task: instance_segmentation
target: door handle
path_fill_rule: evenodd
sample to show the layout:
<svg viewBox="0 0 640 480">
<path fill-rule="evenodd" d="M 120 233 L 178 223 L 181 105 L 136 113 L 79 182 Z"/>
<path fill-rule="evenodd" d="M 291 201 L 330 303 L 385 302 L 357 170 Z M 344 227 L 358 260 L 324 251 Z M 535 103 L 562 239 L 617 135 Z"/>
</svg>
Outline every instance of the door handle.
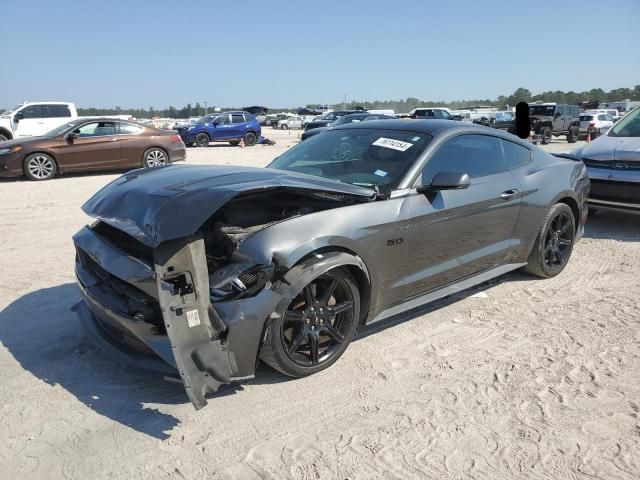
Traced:
<svg viewBox="0 0 640 480">
<path fill-rule="evenodd" d="M 500 195 L 502 199 L 506 201 L 512 199 L 518 195 L 519 194 L 519 190 L 515 189 L 511 189 L 504 192 Z"/>
</svg>

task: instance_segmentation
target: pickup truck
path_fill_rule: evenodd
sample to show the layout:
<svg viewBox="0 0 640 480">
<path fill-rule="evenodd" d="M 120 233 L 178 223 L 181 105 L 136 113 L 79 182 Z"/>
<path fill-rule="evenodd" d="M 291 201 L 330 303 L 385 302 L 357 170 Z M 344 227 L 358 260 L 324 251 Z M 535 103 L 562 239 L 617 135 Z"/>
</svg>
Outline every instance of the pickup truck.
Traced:
<svg viewBox="0 0 640 480">
<path fill-rule="evenodd" d="M 61 125 L 78 117 L 75 104 L 67 102 L 26 102 L 0 114 L 0 141 L 8 140 L 21 137 L 38 136 L 42 135 Z"/>
</svg>

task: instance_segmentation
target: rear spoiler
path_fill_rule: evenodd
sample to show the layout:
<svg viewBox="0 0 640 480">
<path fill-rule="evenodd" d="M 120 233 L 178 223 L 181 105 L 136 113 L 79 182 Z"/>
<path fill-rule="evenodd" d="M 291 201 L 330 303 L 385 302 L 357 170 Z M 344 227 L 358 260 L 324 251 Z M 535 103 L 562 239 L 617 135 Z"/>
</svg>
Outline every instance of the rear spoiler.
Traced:
<svg viewBox="0 0 640 480">
<path fill-rule="evenodd" d="M 582 159 L 574 155 L 566 153 L 550 153 L 554 156 L 560 158 L 562 158 L 574 161 L 582 161 Z"/>
</svg>

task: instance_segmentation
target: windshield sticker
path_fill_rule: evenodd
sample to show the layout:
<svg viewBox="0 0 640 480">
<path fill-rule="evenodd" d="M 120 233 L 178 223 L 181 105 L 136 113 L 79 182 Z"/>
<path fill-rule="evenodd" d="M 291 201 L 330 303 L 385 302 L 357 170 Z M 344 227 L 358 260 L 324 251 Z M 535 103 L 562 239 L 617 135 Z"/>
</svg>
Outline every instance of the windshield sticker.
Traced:
<svg viewBox="0 0 640 480">
<path fill-rule="evenodd" d="M 189 328 L 192 328 L 196 326 L 200 325 L 201 322 L 200 322 L 198 310 L 191 310 L 186 312 L 187 320 Z"/>
<path fill-rule="evenodd" d="M 409 149 L 414 144 L 410 143 L 388 138 L 382 137 L 371 144 L 373 145 L 391 149 L 403 152 Z"/>
<path fill-rule="evenodd" d="M 382 177 L 384 177 L 388 175 L 388 172 L 379 169 L 375 171 L 374 174 L 375 175 Z"/>
<path fill-rule="evenodd" d="M 417 136 L 414 137 L 413 138 L 412 136 L 411 141 L 416 142 L 421 138 Z"/>
</svg>

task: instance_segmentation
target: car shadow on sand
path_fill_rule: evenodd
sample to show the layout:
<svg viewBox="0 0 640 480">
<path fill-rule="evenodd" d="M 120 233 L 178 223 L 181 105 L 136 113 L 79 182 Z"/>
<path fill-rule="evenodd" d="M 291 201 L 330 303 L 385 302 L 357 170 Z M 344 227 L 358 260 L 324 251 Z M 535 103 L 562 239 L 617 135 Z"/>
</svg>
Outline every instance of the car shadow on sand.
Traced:
<svg viewBox="0 0 640 480">
<path fill-rule="evenodd" d="M 14 301 L 0 312 L 0 341 L 22 367 L 51 386 L 63 387 L 81 402 L 96 412 L 131 428 L 159 439 L 169 438 L 171 429 L 179 424 L 178 419 L 146 404 L 174 405 L 189 403 L 182 384 L 168 382 L 156 376 L 148 377 L 129 374 L 103 353 L 86 337 L 79 320 L 69 308 L 81 298 L 76 284 L 69 283 L 29 293 Z"/>
<path fill-rule="evenodd" d="M 585 238 L 602 239 L 610 239 L 622 241 L 640 241 L 640 215 L 614 211 L 608 211 L 600 210 L 588 219 L 585 230 Z"/>
</svg>

